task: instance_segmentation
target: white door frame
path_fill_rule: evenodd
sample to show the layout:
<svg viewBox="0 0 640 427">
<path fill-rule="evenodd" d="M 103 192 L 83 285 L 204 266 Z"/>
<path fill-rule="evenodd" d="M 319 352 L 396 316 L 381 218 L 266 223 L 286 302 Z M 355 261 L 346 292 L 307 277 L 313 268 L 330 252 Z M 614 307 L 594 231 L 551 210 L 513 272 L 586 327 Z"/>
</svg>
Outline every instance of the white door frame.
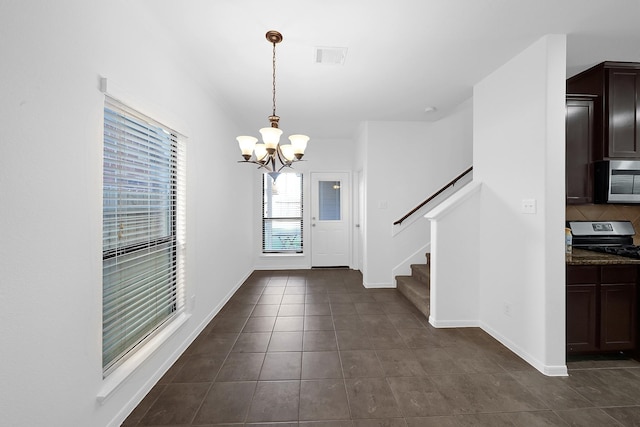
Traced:
<svg viewBox="0 0 640 427">
<path fill-rule="evenodd" d="M 363 223 L 361 216 L 362 208 L 360 201 L 361 199 L 361 190 L 360 185 L 361 175 L 361 171 L 352 172 L 352 184 L 351 189 L 352 193 L 351 202 L 352 207 L 351 211 L 352 215 L 351 226 L 353 238 L 352 239 L 352 260 L 350 268 L 357 270 L 361 270 L 362 258 L 362 246 L 361 235 Z"/>
</svg>

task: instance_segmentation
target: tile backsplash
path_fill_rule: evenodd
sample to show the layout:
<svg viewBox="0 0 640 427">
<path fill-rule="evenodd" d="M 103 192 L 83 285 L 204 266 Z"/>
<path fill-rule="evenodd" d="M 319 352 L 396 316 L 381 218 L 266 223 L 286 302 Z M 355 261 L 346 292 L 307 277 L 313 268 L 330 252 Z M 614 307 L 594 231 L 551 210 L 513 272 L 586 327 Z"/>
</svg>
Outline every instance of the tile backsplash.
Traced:
<svg viewBox="0 0 640 427">
<path fill-rule="evenodd" d="M 636 231 L 634 238 L 634 245 L 640 245 L 640 205 L 595 204 L 589 204 L 585 205 L 566 205 L 566 221 L 588 220 L 592 221 L 605 220 L 626 220 L 631 221 Z"/>
</svg>

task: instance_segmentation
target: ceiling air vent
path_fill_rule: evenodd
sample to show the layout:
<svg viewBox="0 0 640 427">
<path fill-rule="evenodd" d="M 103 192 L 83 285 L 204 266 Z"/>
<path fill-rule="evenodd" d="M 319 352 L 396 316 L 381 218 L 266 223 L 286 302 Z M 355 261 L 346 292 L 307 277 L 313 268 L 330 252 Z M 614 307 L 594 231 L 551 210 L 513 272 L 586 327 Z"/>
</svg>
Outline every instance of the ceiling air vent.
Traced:
<svg viewBox="0 0 640 427">
<path fill-rule="evenodd" d="M 321 64 L 340 65 L 344 64 L 345 59 L 347 51 L 347 48 L 335 47 L 316 47 L 315 52 L 315 63 Z"/>
</svg>

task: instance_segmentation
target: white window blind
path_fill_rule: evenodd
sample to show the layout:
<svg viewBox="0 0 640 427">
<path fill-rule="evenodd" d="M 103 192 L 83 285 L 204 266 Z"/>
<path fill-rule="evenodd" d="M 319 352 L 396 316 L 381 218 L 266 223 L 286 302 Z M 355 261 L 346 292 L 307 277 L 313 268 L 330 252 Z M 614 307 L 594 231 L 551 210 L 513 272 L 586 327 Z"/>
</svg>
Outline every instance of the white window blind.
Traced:
<svg viewBox="0 0 640 427">
<path fill-rule="evenodd" d="M 105 376 L 130 354 L 183 310 L 185 214 L 185 166 L 186 158 L 184 138 L 176 132 L 133 110 L 107 96 L 105 100 L 104 120 L 103 191 L 103 368 Z"/>
<path fill-rule="evenodd" d="M 303 247 L 303 175 L 298 173 L 281 173 L 275 182 L 268 174 L 263 174 L 263 253 L 303 253 Z"/>
</svg>

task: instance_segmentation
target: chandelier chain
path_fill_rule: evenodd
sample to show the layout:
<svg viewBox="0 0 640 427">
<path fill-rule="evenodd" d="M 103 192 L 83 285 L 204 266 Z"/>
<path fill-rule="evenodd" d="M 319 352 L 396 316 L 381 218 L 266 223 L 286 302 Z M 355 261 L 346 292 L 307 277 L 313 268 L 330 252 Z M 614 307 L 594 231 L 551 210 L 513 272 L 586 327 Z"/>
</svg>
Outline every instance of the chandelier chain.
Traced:
<svg viewBox="0 0 640 427">
<path fill-rule="evenodd" d="M 277 43 L 273 42 L 273 47 L 272 70 L 272 99 L 273 109 L 272 107 L 273 112 L 272 116 L 276 116 L 276 44 Z"/>
</svg>

